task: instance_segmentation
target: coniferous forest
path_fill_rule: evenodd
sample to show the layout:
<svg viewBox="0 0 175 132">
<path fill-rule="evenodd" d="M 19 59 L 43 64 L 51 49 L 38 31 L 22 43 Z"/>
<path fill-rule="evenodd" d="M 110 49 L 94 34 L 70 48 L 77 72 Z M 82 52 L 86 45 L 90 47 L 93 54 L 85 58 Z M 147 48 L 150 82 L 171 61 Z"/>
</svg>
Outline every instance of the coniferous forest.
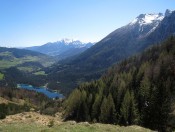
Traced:
<svg viewBox="0 0 175 132">
<path fill-rule="evenodd" d="M 175 48 L 175 37 L 170 37 L 169 39 L 162 43 L 148 49 L 141 54 L 130 58 L 123 61 L 111 67 L 99 80 L 93 81 L 89 83 L 85 83 L 79 86 L 72 92 L 68 98 L 64 103 L 65 112 L 64 113 L 65 118 L 68 120 L 72 119 L 80 122 L 81 121 L 108 123 L 124 125 L 130 125 L 137 124 L 154 130 L 165 131 L 171 131 L 172 128 L 175 128 L 175 120 L 173 120 L 175 115 Z"/>
</svg>

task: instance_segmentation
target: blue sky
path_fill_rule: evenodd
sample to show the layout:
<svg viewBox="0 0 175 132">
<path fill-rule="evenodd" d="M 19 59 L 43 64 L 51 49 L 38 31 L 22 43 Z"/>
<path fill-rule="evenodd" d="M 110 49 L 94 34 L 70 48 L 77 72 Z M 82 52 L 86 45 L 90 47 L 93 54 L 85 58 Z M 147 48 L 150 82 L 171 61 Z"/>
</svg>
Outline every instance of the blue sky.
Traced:
<svg viewBox="0 0 175 132">
<path fill-rule="evenodd" d="M 65 38 L 78 39 L 84 41 L 92 41 L 92 42 L 100 40 L 114 30 L 128 23 L 134 19 L 137 15 L 144 13 L 157 13 L 161 12 L 164 13 L 166 9 L 170 9 L 175 10 L 175 0 L 0 0 L 0 46 L 13 47 L 23 47 L 44 44 L 48 42 L 53 42 Z"/>
</svg>

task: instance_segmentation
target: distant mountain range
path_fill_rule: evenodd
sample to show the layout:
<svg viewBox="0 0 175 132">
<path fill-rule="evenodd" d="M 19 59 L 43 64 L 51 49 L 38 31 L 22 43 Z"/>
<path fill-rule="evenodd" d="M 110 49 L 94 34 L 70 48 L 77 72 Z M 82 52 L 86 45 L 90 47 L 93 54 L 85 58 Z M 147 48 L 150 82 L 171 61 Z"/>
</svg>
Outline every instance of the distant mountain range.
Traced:
<svg viewBox="0 0 175 132">
<path fill-rule="evenodd" d="M 59 82 L 59 86 L 66 92 L 69 92 L 68 88 L 70 89 L 74 87 L 78 84 L 82 82 L 87 81 L 98 78 L 108 67 L 116 63 L 133 55 L 140 53 L 145 49 L 152 45 L 157 44 L 164 40 L 170 36 L 175 34 L 175 11 L 166 10 L 165 14 L 160 13 L 154 14 L 141 14 L 137 17 L 131 22 L 124 26 L 114 31 L 108 35 L 103 39 L 90 48 L 85 51 L 80 55 L 67 61 L 62 63 L 62 65 L 58 65 L 50 71 L 50 77 L 54 76 L 56 77 L 52 78 Z M 64 85 L 66 82 L 66 86 Z"/>
<path fill-rule="evenodd" d="M 24 49 L 26 49 L 39 52 L 45 54 L 52 56 L 57 56 L 55 57 L 59 59 L 58 60 L 64 59 L 72 56 L 77 55 L 83 52 L 95 44 L 96 43 L 87 42 L 89 43 L 84 43 L 78 40 L 64 39 L 61 40 L 56 42 L 51 43 L 51 42 L 40 46 L 28 47 Z"/>
</svg>

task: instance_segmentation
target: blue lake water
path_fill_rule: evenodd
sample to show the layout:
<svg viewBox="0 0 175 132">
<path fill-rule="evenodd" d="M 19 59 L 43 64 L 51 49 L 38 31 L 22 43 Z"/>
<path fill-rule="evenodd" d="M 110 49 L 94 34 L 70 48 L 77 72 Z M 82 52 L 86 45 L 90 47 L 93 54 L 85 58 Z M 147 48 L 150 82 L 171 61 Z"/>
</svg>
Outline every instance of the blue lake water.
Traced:
<svg viewBox="0 0 175 132">
<path fill-rule="evenodd" d="M 24 89 L 31 90 L 41 93 L 45 94 L 47 97 L 52 98 L 63 98 L 65 97 L 61 94 L 57 92 L 55 92 L 50 89 L 42 87 L 35 87 L 31 85 L 25 84 L 18 84 L 17 87 L 20 88 Z"/>
</svg>

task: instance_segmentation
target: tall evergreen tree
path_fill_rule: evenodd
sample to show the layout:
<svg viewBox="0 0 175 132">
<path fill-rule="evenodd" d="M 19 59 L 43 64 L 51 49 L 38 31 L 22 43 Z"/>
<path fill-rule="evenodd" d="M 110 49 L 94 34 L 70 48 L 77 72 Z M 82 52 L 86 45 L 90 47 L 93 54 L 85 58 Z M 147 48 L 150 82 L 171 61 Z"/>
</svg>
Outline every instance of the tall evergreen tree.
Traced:
<svg viewBox="0 0 175 132">
<path fill-rule="evenodd" d="M 99 118 L 100 122 L 107 123 L 108 121 L 109 111 L 106 97 L 104 97 L 102 102 L 101 106 L 100 110 L 101 108 L 100 117 Z"/>
<path fill-rule="evenodd" d="M 120 111 L 121 113 L 121 123 L 122 123 L 126 125 L 137 124 L 139 119 L 138 111 L 137 106 L 135 101 L 133 92 L 130 93 L 128 89 L 124 97 Z"/>
<path fill-rule="evenodd" d="M 99 121 L 100 109 L 101 104 L 102 96 L 101 96 L 98 94 L 95 95 L 95 100 L 93 105 L 92 106 L 92 110 L 91 117 L 94 122 Z"/>
<path fill-rule="evenodd" d="M 108 122 L 110 123 L 114 123 L 112 124 L 117 123 L 117 115 L 114 102 L 113 98 L 111 94 L 109 94 L 107 98 L 107 102 L 109 110 L 109 115 Z"/>
<path fill-rule="evenodd" d="M 120 111 L 121 113 L 121 123 L 127 125 L 129 125 L 128 119 L 129 117 L 130 103 L 130 94 L 128 90 L 127 91 L 125 94 L 121 107 Z"/>
</svg>

